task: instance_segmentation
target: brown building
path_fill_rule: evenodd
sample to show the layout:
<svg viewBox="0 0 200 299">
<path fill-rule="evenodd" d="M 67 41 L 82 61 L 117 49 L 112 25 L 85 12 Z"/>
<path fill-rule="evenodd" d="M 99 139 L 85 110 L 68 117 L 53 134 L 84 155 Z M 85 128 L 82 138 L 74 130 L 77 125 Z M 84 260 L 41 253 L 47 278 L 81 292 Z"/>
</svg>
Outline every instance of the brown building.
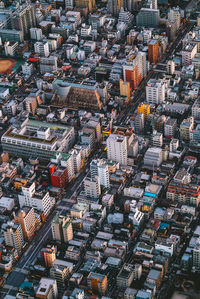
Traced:
<svg viewBox="0 0 200 299">
<path fill-rule="evenodd" d="M 47 268 L 51 268 L 53 264 L 53 263 L 56 259 L 56 253 L 55 246 L 49 246 L 47 247 L 42 249 L 41 252 L 45 265 Z"/>
<path fill-rule="evenodd" d="M 92 12 L 95 8 L 95 0 L 75 0 L 75 7 L 86 8 L 88 8 L 89 12 Z"/>
<path fill-rule="evenodd" d="M 21 225 L 22 230 L 24 238 L 24 239 L 28 240 L 32 239 L 31 238 L 34 234 L 37 224 L 39 221 L 39 219 L 35 217 L 34 209 L 29 207 L 22 207 L 24 208 L 20 210 L 17 215 L 14 216 L 14 218 L 15 222 Z"/>
<path fill-rule="evenodd" d="M 154 64 L 158 63 L 159 59 L 159 41 L 154 39 L 153 40 L 152 39 L 148 45 L 148 60 L 151 62 L 149 63 L 154 63 Z"/>
</svg>

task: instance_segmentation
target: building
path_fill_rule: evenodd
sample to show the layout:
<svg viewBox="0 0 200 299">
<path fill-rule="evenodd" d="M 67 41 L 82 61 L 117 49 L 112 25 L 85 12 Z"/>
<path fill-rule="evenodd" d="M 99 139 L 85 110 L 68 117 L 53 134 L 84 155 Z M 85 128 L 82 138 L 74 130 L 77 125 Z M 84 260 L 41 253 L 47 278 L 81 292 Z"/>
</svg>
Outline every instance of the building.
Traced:
<svg viewBox="0 0 200 299">
<path fill-rule="evenodd" d="M 182 65 L 184 66 L 188 66 L 192 64 L 192 60 L 195 56 L 197 53 L 197 44 L 190 42 L 192 43 L 189 43 L 185 44 L 182 50 Z"/>
<path fill-rule="evenodd" d="M 167 137 L 173 137 L 175 134 L 177 126 L 177 119 L 168 118 L 165 123 L 164 128 L 164 135 Z"/>
<path fill-rule="evenodd" d="M 154 130 L 151 139 L 152 137 L 152 145 L 155 147 L 162 147 L 163 143 L 163 134 Z"/>
<path fill-rule="evenodd" d="M 110 187 L 109 172 L 108 165 L 105 160 L 99 159 L 97 160 L 92 160 L 90 164 L 90 170 L 92 179 L 93 178 L 95 178 L 95 176 L 98 176 L 100 180 L 100 185 L 106 187 L 104 188 L 108 188 Z"/>
<path fill-rule="evenodd" d="M 159 25 L 160 19 L 160 11 L 157 9 L 145 8 L 141 8 L 139 12 L 136 17 L 136 25 L 140 27 L 157 27 Z"/>
<path fill-rule="evenodd" d="M 26 111 L 27 111 L 33 115 L 34 117 L 37 107 L 37 98 L 33 96 L 29 96 L 24 99 L 24 104 Z"/>
<path fill-rule="evenodd" d="M 196 270 L 200 270 L 200 239 L 198 239 L 196 243 L 196 245 L 194 249 L 193 247 L 192 256 L 192 262 L 193 266 L 195 269 Z"/>
<path fill-rule="evenodd" d="M 36 40 L 38 41 L 42 40 L 42 32 L 41 28 L 30 28 L 30 37 L 32 40 Z"/>
<path fill-rule="evenodd" d="M 24 241 L 22 229 L 20 224 L 17 224 L 13 222 L 8 222 L 10 223 L 7 223 L 4 229 L 4 237 L 6 246 L 12 247 L 16 249 L 18 252 L 19 253 L 21 252 L 24 244 Z"/>
<path fill-rule="evenodd" d="M 73 269 L 73 264 L 69 262 L 62 260 L 56 259 L 53 263 L 53 265 L 50 270 L 50 277 L 56 280 L 58 287 L 58 292 L 61 294 L 63 294 L 64 290 L 65 290 L 67 278 L 68 278 Z M 60 299 L 60 296 L 59 297 Z"/>
<path fill-rule="evenodd" d="M 118 288 L 123 289 L 127 288 L 128 286 L 129 288 L 134 278 L 134 270 L 133 266 L 129 264 L 125 264 L 122 268 L 117 276 L 117 284 Z"/>
<path fill-rule="evenodd" d="M 153 287 L 155 286 L 157 290 L 159 289 L 162 281 L 162 271 L 161 271 L 155 269 L 151 269 L 147 277 L 145 284 L 146 287 L 150 286 L 149 285 Z"/>
<path fill-rule="evenodd" d="M 56 215 L 53 219 L 51 226 L 52 228 L 53 239 L 62 242 L 67 242 L 73 239 L 73 232 L 71 219 L 68 217 L 67 217 L 60 215 Z"/>
<path fill-rule="evenodd" d="M 153 39 L 149 42 L 148 47 L 148 59 L 150 63 L 154 63 L 154 64 L 158 63 L 159 59 L 159 41 L 155 39 Z"/>
<path fill-rule="evenodd" d="M 107 276 L 102 274 L 91 272 L 90 273 L 87 278 L 87 283 L 89 288 L 93 290 L 94 292 L 98 292 L 100 294 L 105 294 L 105 293 L 107 289 L 108 282 L 107 281 Z"/>
<path fill-rule="evenodd" d="M 165 99 L 165 86 L 164 82 L 160 79 L 161 80 L 151 79 L 150 79 L 147 84 L 146 89 L 146 99 L 147 103 L 152 104 L 158 104 L 162 103 Z"/>
<path fill-rule="evenodd" d="M 176 24 L 177 27 L 176 30 L 178 30 L 180 26 L 181 22 L 181 17 L 180 8 L 178 7 L 173 7 L 172 9 L 171 7 L 168 13 L 168 20 L 170 23 L 177 22 L 177 26 Z"/>
<path fill-rule="evenodd" d="M 167 72 L 169 75 L 173 75 L 175 72 L 175 62 L 172 60 L 168 60 L 167 65 Z"/>
<path fill-rule="evenodd" d="M 159 167 L 162 162 L 162 149 L 157 147 L 153 147 L 149 148 L 146 152 L 144 156 L 144 164 L 145 166 L 149 166 L 154 168 Z"/>
<path fill-rule="evenodd" d="M 85 195 L 90 198 L 99 198 L 101 194 L 100 182 L 100 178 L 97 176 L 96 176 L 93 178 L 86 177 L 84 181 L 84 187 Z"/>
<path fill-rule="evenodd" d="M 25 240 L 30 240 L 34 235 L 35 229 L 37 228 L 38 220 L 35 216 L 34 209 L 31 207 L 25 207 L 19 211 L 14 217 L 15 222 L 21 225 L 22 233 L 23 231 L 23 236 Z"/>
<path fill-rule="evenodd" d="M 137 110 L 138 114 L 143 113 L 146 121 L 147 119 L 148 121 L 148 117 L 150 113 L 150 105 L 148 104 L 140 103 L 137 108 Z"/>
<path fill-rule="evenodd" d="M 144 113 L 139 113 L 141 114 L 137 114 L 134 121 L 134 125 L 136 133 L 140 134 L 143 133 L 144 129 L 145 118 Z"/>
<path fill-rule="evenodd" d="M 29 63 L 25 62 L 22 66 L 22 70 L 23 74 L 27 76 L 31 76 L 33 72 L 34 68 L 32 63 Z"/>
<path fill-rule="evenodd" d="M 180 138 L 184 140 L 188 141 L 190 140 L 190 136 L 192 131 L 194 127 L 194 118 L 192 117 L 187 118 L 189 119 L 184 119 L 181 124 L 180 127 Z"/>
<path fill-rule="evenodd" d="M 53 245 L 42 249 L 41 252 L 42 257 L 45 265 L 47 268 L 51 268 L 53 264 L 53 263 L 56 259 L 56 250 L 54 245 Z"/>
<path fill-rule="evenodd" d="M 5 55 L 8 56 L 15 56 L 17 51 L 18 46 L 18 42 L 13 42 L 7 41 L 7 43 L 6 41 L 4 45 Z"/>
<path fill-rule="evenodd" d="M 188 204 L 194 206 L 199 206 L 200 198 L 200 187 L 198 184 L 188 183 L 187 184 L 185 183 L 176 182 L 172 180 L 169 184 L 168 186 L 166 195 L 167 199 L 177 202 L 176 201 L 183 203 L 181 204 Z"/>
<path fill-rule="evenodd" d="M 107 156 L 108 160 L 111 160 L 119 163 L 122 165 L 127 165 L 127 138 L 128 137 L 115 134 L 110 134 L 106 141 L 107 147 Z"/>
<path fill-rule="evenodd" d="M 88 8 L 89 12 L 92 12 L 95 8 L 95 0 L 75 0 L 75 7 L 82 8 Z"/>
<path fill-rule="evenodd" d="M 128 98 L 129 101 L 130 99 L 130 92 L 131 90 L 130 86 L 130 82 L 126 82 L 121 79 L 120 80 L 120 96 L 123 96 Z"/>
<path fill-rule="evenodd" d="M 194 103 L 192 107 L 192 116 L 193 116 L 195 120 L 199 120 L 200 118 L 200 99 L 198 98 L 197 98 Z"/>
<path fill-rule="evenodd" d="M 41 42 L 39 41 L 34 44 L 34 49 L 35 53 L 36 53 L 43 57 L 48 57 L 50 53 L 49 50 L 49 46 L 48 42 Z"/>
<path fill-rule="evenodd" d="M 40 211 L 45 216 L 47 216 L 50 212 L 52 208 L 53 205 L 52 200 L 50 197 L 49 192 L 48 192 L 41 190 L 36 190 L 35 182 L 34 182 L 29 184 L 29 183 L 22 187 L 22 193 L 18 195 L 19 202 L 20 208 L 22 208 L 26 206 L 29 207 L 33 207 L 35 211 L 36 210 Z"/>
<path fill-rule="evenodd" d="M 51 56 L 47 57 L 42 57 L 40 60 L 40 73 L 42 74 L 56 72 L 57 70 L 57 59 L 59 59 L 55 56 Z"/>
<path fill-rule="evenodd" d="M 57 284 L 56 280 L 48 278 L 46 278 L 42 277 L 40 280 L 38 289 L 37 290 L 35 296 L 36 298 L 47 299 L 57 299 L 58 297 L 58 291 Z"/>
<path fill-rule="evenodd" d="M 26 119 L 20 124 L 20 128 L 16 128 L 10 127 L 3 135 L 1 139 L 2 146 L 5 152 L 7 152 L 12 155 L 16 155 L 21 157 L 25 157 L 29 158 L 34 156 L 34 158 L 43 159 L 48 159 L 56 152 L 68 151 L 73 144 L 75 136 L 74 132 L 74 128 L 63 125 L 51 123 L 42 122 L 34 120 L 30 120 Z"/>
</svg>

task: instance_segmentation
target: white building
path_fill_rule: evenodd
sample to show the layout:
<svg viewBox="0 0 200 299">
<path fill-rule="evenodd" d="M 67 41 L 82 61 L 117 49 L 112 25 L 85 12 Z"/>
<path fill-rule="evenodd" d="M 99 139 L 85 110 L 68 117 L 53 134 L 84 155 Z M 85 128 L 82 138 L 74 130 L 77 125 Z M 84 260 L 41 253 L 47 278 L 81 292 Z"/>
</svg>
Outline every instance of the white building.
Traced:
<svg viewBox="0 0 200 299">
<path fill-rule="evenodd" d="M 90 35 L 92 30 L 92 27 L 89 25 L 87 25 L 83 24 L 81 28 L 81 37 L 86 37 Z"/>
<path fill-rule="evenodd" d="M 199 98 L 197 99 L 196 100 L 192 107 L 192 116 L 193 116 L 195 120 L 199 120 L 200 118 L 200 100 Z"/>
<path fill-rule="evenodd" d="M 16 249 L 17 249 L 18 252 L 21 252 L 22 248 L 24 244 L 24 241 L 22 229 L 20 224 L 17 224 L 13 222 L 8 222 L 10 223 L 6 223 L 4 229 L 4 237 L 6 246 L 12 247 Z"/>
<path fill-rule="evenodd" d="M 163 143 L 163 134 L 154 130 L 152 136 L 152 145 L 155 147 L 162 147 Z"/>
<path fill-rule="evenodd" d="M 32 183 L 30 186 L 22 187 L 22 194 L 18 195 L 19 202 L 20 208 L 23 208 L 24 206 L 33 207 L 33 208 L 42 212 L 46 215 L 48 215 L 51 209 L 53 204 L 50 197 L 49 192 L 45 192 L 39 191 L 41 192 L 36 192 L 35 185 L 35 183 Z"/>
<path fill-rule="evenodd" d="M 196 270 L 200 270 L 200 238 L 199 238 L 196 243 L 196 245 L 194 249 L 193 250 L 192 256 L 193 258 L 193 266 L 195 269 Z"/>
<path fill-rule="evenodd" d="M 72 0 L 65 0 L 65 8 L 70 9 L 74 7 L 74 1 Z"/>
<path fill-rule="evenodd" d="M 167 72 L 169 75 L 173 75 L 175 72 L 175 62 L 173 60 L 169 60 L 167 63 Z"/>
<path fill-rule="evenodd" d="M 134 210 L 133 209 L 129 215 L 129 218 L 132 222 L 134 226 L 140 226 L 144 219 L 144 213 L 142 212 L 136 207 Z"/>
<path fill-rule="evenodd" d="M 35 53 L 39 54 L 39 55 L 44 57 L 48 57 L 50 53 L 49 50 L 49 46 L 48 42 L 39 42 L 39 41 L 34 44 L 34 49 Z"/>
<path fill-rule="evenodd" d="M 58 298 L 58 292 L 57 283 L 55 279 L 46 278 L 42 277 L 40 280 L 38 289 L 37 289 L 36 293 L 36 297 L 39 298 L 45 298 L 54 299 Z"/>
<path fill-rule="evenodd" d="M 30 36 L 32 40 L 38 40 L 38 41 L 42 40 L 42 30 L 39 28 L 30 28 Z"/>
<path fill-rule="evenodd" d="M 156 167 L 160 166 L 160 165 L 162 162 L 162 149 L 157 147 L 153 147 L 149 148 L 146 152 L 144 156 L 144 165 L 147 166 Z"/>
<path fill-rule="evenodd" d="M 106 144 L 107 142 L 107 157 L 108 159 L 119 163 L 122 165 L 127 165 L 127 137 L 125 136 L 118 135 L 114 134 L 110 134 L 110 135 L 107 139 Z"/>
<path fill-rule="evenodd" d="M 157 104 L 162 103 L 165 99 L 165 86 L 164 82 L 161 81 L 163 80 L 150 79 L 147 84 L 146 89 L 146 99 L 147 103 L 152 104 Z"/>
<path fill-rule="evenodd" d="M 22 67 L 22 71 L 24 75 L 31 76 L 31 75 L 33 72 L 33 64 L 31 63 L 27 63 L 27 62 L 23 64 Z"/>
<path fill-rule="evenodd" d="M 98 176 L 94 177 L 96 178 L 88 178 L 90 177 L 85 178 L 84 183 L 84 190 L 87 197 L 92 198 L 99 198 L 100 194 L 101 196 L 100 180 Z"/>
<path fill-rule="evenodd" d="M 189 43 L 185 44 L 185 45 L 182 50 L 182 65 L 184 66 L 188 66 L 192 64 L 192 60 L 195 56 L 197 53 L 197 44 L 193 43 Z"/>
<path fill-rule="evenodd" d="M 96 176 L 98 176 L 100 180 L 100 185 L 105 187 L 108 188 L 110 187 L 109 173 L 108 166 L 105 160 L 99 159 L 97 160 L 92 160 L 90 164 L 91 177 L 94 178 Z"/>
<path fill-rule="evenodd" d="M 168 253 L 171 257 L 173 255 L 174 251 L 174 244 L 172 240 L 168 239 L 158 239 L 155 243 L 155 249 L 160 252 Z"/>
<path fill-rule="evenodd" d="M 5 51 L 5 55 L 8 56 L 15 56 L 16 51 L 18 47 L 18 42 L 15 42 L 11 43 L 10 41 L 6 41 L 8 42 L 5 42 L 4 47 Z"/>
</svg>

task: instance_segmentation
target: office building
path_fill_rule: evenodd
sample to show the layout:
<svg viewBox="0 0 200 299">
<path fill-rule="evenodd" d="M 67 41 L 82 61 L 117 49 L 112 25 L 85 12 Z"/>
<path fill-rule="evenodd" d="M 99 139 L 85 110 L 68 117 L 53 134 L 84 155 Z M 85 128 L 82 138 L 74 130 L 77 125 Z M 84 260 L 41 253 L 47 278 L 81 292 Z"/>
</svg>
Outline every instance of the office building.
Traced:
<svg viewBox="0 0 200 299">
<path fill-rule="evenodd" d="M 155 39 L 152 39 L 148 44 L 148 59 L 150 63 L 152 63 L 156 64 L 159 60 L 159 41 Z"/>
<path fill-rule="evenodd" d="M 150 113 L 150 105 L 148 104 L 140 103 L 137 108 L 137 110 L 138 114 L 143 113 L 146 121 L 147 119 L 148 121 L 148 117 Z"/>
<path fill-rule="evenodd" d="M 74 5 L 74 0 L 65 0 L 65 8 L 69 9 L 73 9 Z"/>
<path fill-rule="evenodd" d="M 26 240 L 30 240 L 34 235 L 35 230 L 37 227 L 37 226 L 39 223 L 38 219 L 35 216 L 34 209 L 31 207 L 25 207 L 19 211 L 14 217 L 15 222 L 21 225 L 22 230 L 24 239 Z"/>
<path fill-rule="evenodd" d="M 55 152 L 66 152 L 73 146 L 75 136 L 74 132 L 74 128 L 63 125 L 38 121 L 26 119 L 20 123 L 20 128 L 11 127 L 4 133 L 1 139 L 1 143 L 4 151 L 10 154 L 28 158 L 32 157 L 44 160 L 46 159 L 49 160 Z"/>
<path fill-rule="evenodd" d="M 42 257 L 45 265 L 47 268 L 51 268 L 53 264 L 53 263 L 56 259 L 56 250 L 54 245 L 50 246 L 50 245 L 47 247 L 42 249 L 41 252 Z"/>
<path fill-rule="evenodd" d="M 22 187 L 22 193 L 18 195 L 19 202 L 20 208 L 22 208 L 26 206 L 28 207 L 32 207 L 42 213 L 44 216 L 45 217 L 50 213 L 52 206 L 53 208 L 52 198 L 50 198 L 49 192 L 47 192 L 44 190 L 37 190 L 34 181 L 31 185 L 31 182 L 29 185 L 29 183 Z"/>
<path fill-rule="evenodd" d="M 177 126 L 177 119 L 173 119 L 169 117 L 168 118 L 165 123 L 164 128 L 164 135 L 167 137 L 173 137 L 175 134 Z"/>
<path fill-rule="evenodd" d="M 67 217 L 60 215 L 56 215 L 53 219 L 51 226 L 52 228 L 53 239 L 62 242 L 68 242 L 73 239 L 73 232 L 71 219 L 68 217 Z"/>
<path fill-rule="evenodd" d="M 181 17 L 180 8 L 178 7 L 173 7 L 172 9 L 171 7 L 168 13 L 168 21 L 171 23 L 176 22 L 176 26 L 177 26 L 176 30 L 178 30 L 180 26 L 181 22 Z"/>
<path fill-rule="evenodd" d="M 57 62 L 58 58 L 55 56 L 51 56 L 47 57 L 41 57 L 40 62 L 40 70 L 41 74 L 56 72 L 57 70 Z"/>
<path fill-rule="evenodd" d="M 127 165 L 127 138 L 128 137 L 115 134 L 110 134 L 106 141 L 107 145 L 107 157 L 108 159 L 113 161 L 118 162 L 122 165 Z"/>
<path fill-rule="evenodd" d="M 173 75 L 175 72 L 175 62 L 172 60 L 168 60 L 167 65 L 167 72 L 169 75 Z"/>
<path fill-rule="evenodd" d="M 157 9 L 158 6 L 157 1 L 158 0 L 148 0 L 147 3 L 147 8 L 156 9 Z"/>
<path fill-rule="evenodd" d="M 160 11 L 157 9 L 145 8 L 141 8 L 139 12 L 136 17 L 136 25 L 142 27 L 157 27 L 159 25 L 160 19 Z"/>
<path fill-rule="evenodd" d="M 39 41 L 34 44 L 34 49 L 35 53 L 36 53 L 43 57 L 48 57 L 50 53 L 49 49 L 49 45 L 48 42 L 41 42 Z"/>
<path fill-rule="evenodd" d="M 100 179 L 98 176 L 96 176 L 93 178 L 86 177 L 84 180 L 84 187 L 85 195 L 90 198 L 99 198 L 101 194 Z"/>
<path fill-rule="evenodd" d="M 144 156 L 144 164 L 145 166 L 149 166 L 154 168 L 159 167 L 162 162 L 162 149 L 157 147 L 153 147 L 149 148 L 146 152 Z"/>
<path fill-rule="evenodd" d="M 30 37 L 32 40 L 36 40 L 38 41 L 42 40 L 42 32 L 41 28 L 30 28 Z"/>
<path fill-rule="evenodd" d="M 4 237 L 6 246 L 12 247 L 16 249 L 17 249 L 18 253 L 20 253 L 23 247 L 24 243 L 24 241 L 22 229 L 20 224 L 17 224 L 13 222 L 10 222 L 6 224 L 4 230 Z"/>
<path fill-rule="evenodd" d="M 192 64 L 192 60 L 195 56 L 197 53 L 197 44 L 190 42 L 192 43 L 188 43 L 183 46 L 182 53 L 182 64 L 183 66 L 187 66 Z"/>
<path fill-rule="evenodd" d="M 119 14 L 120 11 L 124 4 L 122 0 L 116 1 L 118 0 L 108 0 L 107 5 L 108 12 L 115 16 Z"/>
<path fill-rule="evenodd" d="M 189 141 L 190 140 L 190 136 L 192 131 L 194 127 L 194 118 L 192 117 L 187 118 L 189 119 L 184 119 L 181 124 L 180 127 L 180 138 L 183 140 Z"/>
<path fill-rule="evenodd" d="M 100 294 L 105 294 L 105 293 L 107 289 L 108 284 L 107 280 L 107 276 L 102 274 L 91 272 L 90 273 L 87 278 L 87 283 L 89 288 L 96 292 Z"/>
<path fill-rule="evenodd" d="M 35 296 L 36 298 L 45 299 L 57 299 L 58 297 L 58 292 L 57 283 L 55 279 L 46 278 L 42 277 L 40 280 L 38 289 L 37 290 Z"/>
<path fill-rule="evenodd" d="M 99 159 L 97 160 L 92 160 L 90 164 L 90 170 L 92 179 L 93 178 L 95 178 L 95 176 L 98 176 L 100 180 L 100 185 L 106 187 L 104 188 L 108 188 L 110 187 L 109 172 L 108 166 L 105 160 Z"/>
<path fill-rule="evenodd" d="M 152 104 L 158 104 L 162 103 L 165 99 L 165 86 L 164 82 L 160 79 L 158 80 L 154 79 L 150 79 L 147 84 L 146 89 L 146 99 L 147 103 Z"/>
</svg>

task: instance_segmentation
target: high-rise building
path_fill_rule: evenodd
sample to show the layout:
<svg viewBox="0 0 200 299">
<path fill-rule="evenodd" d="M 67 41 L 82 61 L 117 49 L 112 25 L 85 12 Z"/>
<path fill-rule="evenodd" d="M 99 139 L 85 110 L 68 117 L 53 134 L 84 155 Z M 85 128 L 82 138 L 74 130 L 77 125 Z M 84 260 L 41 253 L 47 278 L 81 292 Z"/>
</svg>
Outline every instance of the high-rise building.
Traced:
<svg viewBox="0 0 200 299">
<path fill-rule="evenodd" d="M 157 4 L 157 0 L 148 0 L 147 4 L 147 8 L 156 9 L 157 9 L 158 5 Z"/>
<path fill-rule="evenodd" d="M 16 249 L 17 249 L 18 253 L 20 253 L 24 244 L 24 241 L 22 229 L 20 224 L 17 224 L 13 222 L 11 222 L 7 224 L 5 229 L 4 230 L 4 237 L 6 246 L 12 247 Z"/>
<path fill-rule="evenodd" d="M 195 120 L 199 120 L 200 118 L 200 98 L 197 98 L 194 103 L 192 107 L 192 116 L 193 116 Z"/>
<path fill-rule="evenodd" d="M 56 253 L 55 246 L 53 245 L 51 246 L 47 246 L 47 247 L 42 249 L 41 252 L 45 265 L 47 268 L 51 268 L 53 264 L 53 263 L 56 259 Z"/>
<path fill-rule="evenodd" d="M 42 277 L 40 280 L 38 289 L 37 290 L 35 296 L 36 298 L 45 299 L 57 299 L 58 297 L 58 292 L 57 283 L 55 279 L 46 278 Z"/>
<path fill-rule="evenodd" d="M 164 127 L 164 133 L 166 137 L 173 137 L 175 135 L 177 124 L 177 119 L 173 119 L 169 117 L 166 121 Z"/>
<path fill-rule="evenodd" d="M 131 89 L 130 86 L 130 82 L 126 82 L 121 79 L 120 80 L 120 95 L 123 96 L 127 97 L 128 99 L 129 101 L 130 99 L 130 93 Z"/>
<path fill-rule="evenodd" d="M 179 29 L 181 22 L 181 17 L 180 8 L 178 7 L 174 7 L 170 9 L 168 13 L 168 21 L 171 23 L 176 22 L 177 30 Z"/>
<path fill-rule="evenodd" d="M 154 130 L 152 136 L 152 143 L 153 147 L 162 147 L 163 143 L 163 134 Z"/>
<path fill-rule="evenodd" d="M 146 89 L 146 99 L 147 103 L 152 104 L 157 104 L 162 103 L 165 99 L 165 86 L 163 81 L 162 80 L 150 79 L 147 84 Z"/>
<path fill-rule="evenodd" d="M 92 178 L 88 177 L 86 177 L 84 181 L 84 187 L 85 195 L 90 198 L 99 198 L 101 194 L 100 182 L 100 178 L 97 176 L 96 176 Z"/>
<path fill-rule="evenodd" d="M 72 9 L 74 6 L 74 0 L 65 0 L 65 8 L 70 9 Z"/>
<path fill-rule="evenodd" d="M 150 105 L 148 104 L 140 103 L 137 108 L 138 112 L 138 114 L 143 113 L 146 121 L 147 119 L 148 121 L 148 117 L 150 113 Z"/>
<path fill-rule="evenodd" d="M 93 178 L 95 178 L 95 176 L 98 176 L 100 180 L 100 185 L 105 187 L 107 188 L 111 187 L 110 186 L 109 174 L 108 165 L 105 160 L 100 159 L 96 160 L 93 159 L 90 164 L 90 170 L 92 179 Z"/>
<path fill-rule="evenodd" d="M 115 16 L 119 14 L 120 10 L 123 6 L 124 4 L 122 0 L 108 0 L 107 5 L 108 12 Z"/>
<path fill-rule="evenodd" d="M 30 28 L 30 38 L 33 40 L 38 40 L 38 41 L 42 40 L 42 32 L 41 28 Z"/>
<path fill-rule="evenodd" d="M 134 121 L 134 125 L 136 133 L 140 134 L 141 133 L 143 132 L 144 128 L 144 122 L 145 120 L 144 113 L 141 113 L 137 114 Z"/>
<path fill-rule="evenodd" d="M 137 15 L 136 18 L 136 22 L 137 26 L 146 27 L 157 27 L 159 25 L 160 19 L 160 11 L 157 9 L 145 8 L 141 8 L 141 9 Z"/>
<path fill-rule="evenodd" d="M 33 27 L 36 27 L 36 7 L 33 5 L 22 5 L 10 16 L 10 25 L 12 29 L 23 32 L 24 35 L 26 35 L 29 33 L 29 29 Z"/>
<path fill-rule="evenodd" d="M 148 47 L 148 59 L 150 63 L 152 63 L 156 64 L 159 60 L 159 41 L 155 39 L 153 39 L 149 42 Z"/>
<path fill-rule="evenodd" d="M 110 134 L 110 135 L 107 139 L 106 144 L 107 142 L 107 157 L 108 159 L 113 161 L 118 162 L 122 165 L 127 165 L 127 138 L 128 137 L 115 134 Z"/>
<path fill-rule="evenodd" d="M 94 10 L 95 6 L 95 0 L 75 0 L 75 7 L 86 8 L 88 8 L 89 12 L 92 12 Z"/>
<path fill-rule="evenodd" d="M 35 53 L 36 53 L 44 57 L 48 57 L 50 53 L 49 50 L 49 46 L 48 42 L 41 42 L 39 41 L 34 44 L 34 49 Z"/>
<path fill-rule="evenodd" d="M 62 242 L 67 242 L 73 239 L 73 231 L 71 219 L 68 217 L 67 217 L 60 215 L 56 215 L 53 219 L 51 226 L 52 228 L 53 239 Z"/>
<path fill-rule="evenodd" d="M 173 60 L 169 60 L 167 63 L 167 72 L 169 75 L 173 75 L 175 72 L 175 62 Z"/>
<path fill-rule="evenodd" d="M 190 136 L 192 129 L 193 131 L 194 125 L 194 118 L 192 117 L 187 118 L 189 119 L 184 119 L 181 124 L 180 127 L 180 137 L 181 139 L 189 141 L 190 140 Z"/>
<path fill-rule="evenodd" d="M 25 207 L 19 211 L 14 217 L 15 222 L 21 225 L 22 230 L 24 238 L 24 239 L 28 240 L 32 238 L 34 234 L 38 221 L 35 216 L 34 209 L 31 207 Z"/>
<path fill-rule="evenodd" d="M 193 266 L 195 269 L 196 270 L 200 270 L 200 239 L 198 239 L 196 243 L 196 245 L 194 249 L 193 250 L 192 254 L 193 262 Z"/>
</svg>

